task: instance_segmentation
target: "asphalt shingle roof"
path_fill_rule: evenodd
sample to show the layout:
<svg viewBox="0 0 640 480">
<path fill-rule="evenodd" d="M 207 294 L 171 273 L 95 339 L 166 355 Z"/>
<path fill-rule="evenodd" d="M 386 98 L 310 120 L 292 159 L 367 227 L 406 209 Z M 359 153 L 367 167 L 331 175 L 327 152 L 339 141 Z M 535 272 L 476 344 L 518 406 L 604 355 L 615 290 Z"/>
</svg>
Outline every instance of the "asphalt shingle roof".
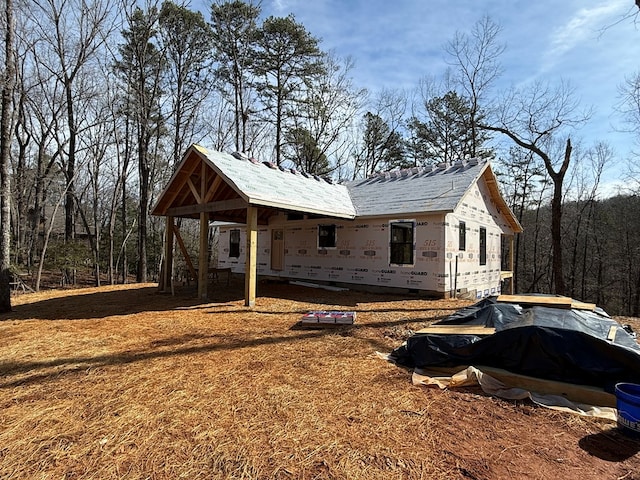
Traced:
<svg viewBox="0 0 640 480">
<path fill-rule="evenodd" d="M 239 222 L 244 221 L 245 204 L 263 207 L 261 221 L 266 222 L 269 215 L 278 210 L 285 210 L 329 217 L 348 219 L 363 217 L 415 215 L 421 213 L 454 211 L 468 190 L 482 175 L 489 186 L 492 197 L 516 232 L 522 229 L 501 196 L 494 176 L 487 161 L 474 159 L 436 166 L 414 168 L 381 173 L 367 178 L 339 184 L 303 172 L 282 168 L 267 162 L 261 162 L 240 154 L 231 154 L 206 149 L 194 144 L 187 152 L 152 212 L 157 215 L 197 216 L 201 210 L 197 204 L 201 204 L 205 210 L 211 204 L 212 219 Z M 199 174 L 198 162 L 204 162 L 214 174 Z"/>
<path fill-rule="evenodd" d="M 424 167 L 381 173 L 365 179 L 353 181 L 346 184 L 358 216 L 396 215 L 414 213 L 453 211 L 465 193 L 488 165 L 486 161 L 473 160 L 457 162 L 452 166 Z"/>
<path fill-rule="evenodd" d="M 345 185 L 330 183 L 322 178 L 287 169 L 280 169 L 275 165 L 221 152 L 207 150 L 201 147 L 197 147 L 199 152 L 205 156 L 210 163 L 225 179 L 238 192 L 251 204 L 285 209 L 344 218 L 355 218 L 356 212 Z"/>
</svg>

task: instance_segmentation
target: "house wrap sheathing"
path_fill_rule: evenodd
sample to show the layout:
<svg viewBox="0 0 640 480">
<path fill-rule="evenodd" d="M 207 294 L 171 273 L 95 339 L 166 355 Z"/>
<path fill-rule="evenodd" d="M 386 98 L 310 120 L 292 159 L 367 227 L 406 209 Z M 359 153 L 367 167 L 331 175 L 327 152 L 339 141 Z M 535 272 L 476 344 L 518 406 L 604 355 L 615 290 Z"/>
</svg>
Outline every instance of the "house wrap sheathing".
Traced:
<svg viewBox="0 0 640 480">
<path fill-rule="evenodd" d="M 476 159 L 432 167 L 422 167 L 378 174 L 369 178 L 338 185 L 315 176 L 227 155 L 221 165 L 237 167 L 243 162 L 251 181 L 260 183 L 276 208 L 257 232 L 257 275 L 300 280 L 350 287 L 363 286 L 401 289 L 439 296 L 466 294 L 479 298 L 500 292 L 505 267 L 501 252 L 504 237 L 511 237 L 522 230 L 500 193 L 490 163 Z M 246 229 L 240 224 L 220 224 L 217 254 L 218 268 L 231 268 L 233 272 L 244 273 L 246 257 Z M 205 154 L 214 165 L 221 154 Z M 249 179 L 238 178 L 236 184 L 247 183 Z"/>
</svg>

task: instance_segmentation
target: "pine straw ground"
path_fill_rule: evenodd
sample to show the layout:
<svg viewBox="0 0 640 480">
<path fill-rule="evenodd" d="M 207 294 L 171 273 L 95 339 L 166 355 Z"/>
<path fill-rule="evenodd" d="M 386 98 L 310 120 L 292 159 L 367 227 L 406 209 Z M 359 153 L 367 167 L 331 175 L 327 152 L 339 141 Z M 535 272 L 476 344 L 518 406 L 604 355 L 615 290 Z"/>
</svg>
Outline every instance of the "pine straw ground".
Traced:
<svg viewBox="0 0 640 480">
<path fill-rule="evenodd" d="M 419 299 L 348 292 L 332 292 L 289 285 L 259 284 L 256 308 L 244 308 L 242 279 L 233 279 L 231 287 L 216 285 L 210 304 L 197 302 L 193 288 L 178 290 L 175 296 L 159 294 L 153 284 L 102 287 L 98 289 L 60 290 L 14 297 L 14 312 L 0 317 L 0 424 L 0 479 L 307 479 L 492 479 L 515 478 L 591 479 L 640 478 L 639 443 L 622 435 L 612 422 L 559 413 L 524 402 L 511 402 L 487 396 L 476 388 L 447 391 L 411 386 L 410 373 L 374 356 L 376 351 L 387 352 L 400 345 L 406 335 L 465 306 L 464 301 Z M 303 313 L 317 309 L 357 310 L 357 326 L 330 330 L 302 330 L 294 327 Z"/>
</svg>

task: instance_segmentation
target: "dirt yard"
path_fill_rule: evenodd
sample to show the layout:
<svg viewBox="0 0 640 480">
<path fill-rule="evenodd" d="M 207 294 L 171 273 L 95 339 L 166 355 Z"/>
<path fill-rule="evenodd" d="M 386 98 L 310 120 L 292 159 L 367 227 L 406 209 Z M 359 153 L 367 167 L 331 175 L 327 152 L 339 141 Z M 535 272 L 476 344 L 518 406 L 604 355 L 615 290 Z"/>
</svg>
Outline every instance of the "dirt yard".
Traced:
<svg viewBox="0 0 640 480">
<path fill-rule="evenodd" d="M 640 479 L 640 443 L 620 433 L 614 422 L 590 419 L 537 407 L 531 403 L 508 401 L 487 396 L 477 388 L 444 391 L 411 385 L 410 372 L 379 359 L 374 352 L 389 352 L 411 333 L 457 310 L 469 302 L 421 299 L 324 290 L 277 284 L 259 284 L 256 308 L 244 308 L 242 280 L 234 278 L 231 287 L 216 284 L 210 303 L 198 303 L 193 287 L 179 289 L 175 296 L 160 294 L 152 284 L 41 292 L 14 297 L 14 312 L 0 318 L 0 480 L 47 479 L 419 479 Z M 307 310 L 356 310 L 356 326 L 317 330 L 295 328 L 299 319 Z"/>
</svg>

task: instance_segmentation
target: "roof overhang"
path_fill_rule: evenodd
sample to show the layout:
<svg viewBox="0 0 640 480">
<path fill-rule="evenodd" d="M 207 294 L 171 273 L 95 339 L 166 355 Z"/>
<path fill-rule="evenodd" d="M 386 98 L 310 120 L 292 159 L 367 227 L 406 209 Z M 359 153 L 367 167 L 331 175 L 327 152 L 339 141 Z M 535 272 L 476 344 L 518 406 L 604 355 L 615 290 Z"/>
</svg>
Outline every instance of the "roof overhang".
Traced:
<svg viewBox="0 0 640 480">
<path fill-rule="evenodd" d="M 247 207 L 253 206 L 259 209 L 258 222 L 262 224 L 268 223 L 268 219 L 280 211 L 288 211 L 342 219 L 354 219 L 356 215 L 345 186 L 330 183 L 318 178 L 277 168 L 269 164 L 241 159 L 226 153 L 209 151 L 198 145 L 193 145 L 187 151 L 152 210 L 152 215 L 188 218 L 198 218 L 203 212 L 209 214 L 209 219 L 245 223 Z"/>
<path fill-rule="evenodd" d="M 499 211 L 503 216 L 514 233 L 522 233 L 523 228 L 506 202 L 500 191 L 497 179 L 489 163 L 486 166 L 482 171 L 481 176 L 484 180 L 489 190 L 491 199 L 497 207 Z"/>
</svg>

